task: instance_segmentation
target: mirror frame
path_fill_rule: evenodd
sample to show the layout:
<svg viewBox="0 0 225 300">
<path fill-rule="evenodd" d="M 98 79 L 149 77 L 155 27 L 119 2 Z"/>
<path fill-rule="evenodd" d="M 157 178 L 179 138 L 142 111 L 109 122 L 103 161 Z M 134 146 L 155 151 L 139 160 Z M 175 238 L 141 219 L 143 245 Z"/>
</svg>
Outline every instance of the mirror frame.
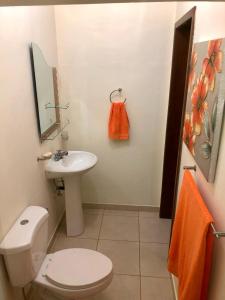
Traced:
<svg viewBox="0 0 225 300">
<path fill-rule="evenodd" d="M 59 102 L 58 86 L 57 81 L 57 70 L 54 66 L 52 69 L 53 82 L 54 94 L 54 98 L 56 109 L 55 107 L 56 117 L 56 122 L 51 125 L 47 130 L 42 133 L 41 132 L 40 122 L 38 101 L 37 88 L 35 75 L 34 62 L 32 47 L 30 45 L 31 70 L 32 72 L 32 78 L 34 90 L 34 96 L 35 102 L 36 112 L 38 127 L 39 136 L 41 141 L 42 142 L 48 139 L 49 136 L 56 130 L 60 127 L 60 121 Z"/>
</svg>

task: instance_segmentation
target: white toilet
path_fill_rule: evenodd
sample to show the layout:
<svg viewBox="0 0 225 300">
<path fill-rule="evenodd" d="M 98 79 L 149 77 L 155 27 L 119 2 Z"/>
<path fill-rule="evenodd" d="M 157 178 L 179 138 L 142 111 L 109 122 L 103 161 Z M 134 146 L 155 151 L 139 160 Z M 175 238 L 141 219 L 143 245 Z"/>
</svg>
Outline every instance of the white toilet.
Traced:
<svg viewBox="0 0 225 300">
<path fill-rule="evenodd" d="M 91 250 L 78 248 L 66 249 L 49 254 L 47 254 L 48 228 L 48 213 L 46 209 L 36 206 L 27 207 L 0 244 L 0 254 L 3 254 L 10 280 L 12 285 L 18 287 L 23 287 L 27 284 L 33 282 L 39 286 L 46 289 L 54 295 L 62 297 L 62 299 L 81 299 L 95 294 L 106 288 L 112 280 L 113 274 L 113 268 L 111 260 L 99 252 Z"/>
</svg>

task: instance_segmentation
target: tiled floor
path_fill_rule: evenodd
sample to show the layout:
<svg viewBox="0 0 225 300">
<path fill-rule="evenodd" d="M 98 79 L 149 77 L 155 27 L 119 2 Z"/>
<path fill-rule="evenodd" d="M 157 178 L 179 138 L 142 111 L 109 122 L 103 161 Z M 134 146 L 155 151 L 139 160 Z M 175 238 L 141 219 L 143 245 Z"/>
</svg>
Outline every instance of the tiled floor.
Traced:
<svg viewBox="0 0 225 300">
<path fill-rule="evenodd" d="M 83 234 L 75 238 L 66 236 L 65 220 L 59 229 L 54 243 L 51 249 L 51 252 L 67 248 L 76 247 L 95 249 L 108 256 L 112 260 L 114 267 L 114 277 L 110 286 L 100 294 L 86 300 L 174 300 L 172 289 L 172 284 L 166 266 L 170 226 L 170 221 L 157 218 L 159 213 L 149 212 L 126 211 L 95 209 L 85 209 L 85 230 Z"/>
</svg>

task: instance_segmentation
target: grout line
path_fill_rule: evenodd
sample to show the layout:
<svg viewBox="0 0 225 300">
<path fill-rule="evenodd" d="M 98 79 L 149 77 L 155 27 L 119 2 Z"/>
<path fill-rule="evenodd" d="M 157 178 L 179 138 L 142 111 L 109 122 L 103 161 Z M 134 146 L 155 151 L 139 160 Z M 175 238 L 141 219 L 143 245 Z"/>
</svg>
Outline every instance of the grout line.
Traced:
<svg viewBox="0 0 225 300">
<path fill-rule="evenodd" d="M 138 226 L 139 242 L 139 268 L 140 280 L 140 284 L 139 282 L 140 286 L 140 300 L 142 299 L 142 293 L 141 288 L 142 288 L 141 273 L 141 249 L 140 244 L 141 246 L 140 238 L 141 240 L 140 233 L 140 213 L 138 213 Z"/>
<path fill-rule="evenodd" d="M 123 240 L 117 240 L 111 239 L 99 238 L 100 241 L 105 241 L 120 242 L 133 243 L 137 243 L 135 244 L 139 243 L 138 239 L 137 241 Z"/>
<path fill-rule="evenodd" d="M 99 242 L 100 238 L 100 234 L 101 232 L 102 226 L 104 215 L 105 208 L 104 210 L 103 208 L 103 212 L 101 220 L 99 232 L 97 241 L 96 250 L 98 249 Z"/>
<path fill-rule="evenodd" d="M 121 273 L 115 273 L 114 271 L 114 275 L 117 276 L 125 276 L 132 277 L 136 277 L 140 278 L 140 275 L 136 275 L 132 274 L 133 275 L 129 274 Z"/>
<path fill-rule="evenodd" d="M 126 242 L 135 243 L 139 243 L 139 240 L 124 240 L 126 239 L 120 240 L 105 238 L 100 238 L 100 231 L 97 237 L 86 237 L 74 236 L 74 237 L 72 236 L 67 238 L 85 239 L 100 240 L 110 241 L 117 242 Z M 159 242 L 148 242 L 140 241 L 140 244 L 156 244 L 165 245 L 169 245 L 169 243 Z M 100 230 L 101 231 L 102 222 L 101 221 Z"/>
<path fill-rule="evenodd" d="M 134 242 L 139 243 L 139 240 L 120 240 L 110 239 L 104 238 L 100 238 L 100 240 L 112 241 L 117 242 Z"/>
<path fill-rule="evenodd" d="M 113 271 L 114 275 L 128 276 L 138 277 L 142 277 L 138 274 L 130 274 L 124 273 L 120 273 Z"/>
<path fill-rule="evenodd" d="M 170 280 L 170 276 L 168 274 L 168 278 L 167 276 L 160 276 L 146 275 L 141 275 L 141 277 L 148 278 L 148 277 L 153 278 L 162 279 L 166 279 Z"/>
<path fill-rule="evenodd" d="M 142 241 L 139 243 L 144 244 L 158 244 L 165 245 L 169 245 L 169 242 L 148 242 Z"/>
<path fill-rule="evenodd" d="M 157 276 L 143 275 L 134 274 L 120 273 L 114 271 L 114 275 L 129 276 L 138 277 L 142 278 L 141 277 L 145 278 L 149 278 L 164 279 L 168 279 L 169 281 L 171 280 L 169 276 L 168 277 L 164 276 L 165 277 L 161 276 Z"/>
<path fill-rule="evenodd" d="M 139 243 L 139 240 L 124 240 L 126 239 L 120 240 L 106 238 L 94 237 L 82 237 L 76 236 L 73 238 L 81 239 L 88 239 L 99 240 L 97 239 L 102 240 L 108 241 L 119 242 L 124 242 Z M 140 241 L 140 244 L 154 244 L 165 245 L 169 245 L 169 244 L 165 242 L 166 243 L 160 242 L 146 242 Z M 70 237 L 72 238 L 74 237 Z"/>
</svg>

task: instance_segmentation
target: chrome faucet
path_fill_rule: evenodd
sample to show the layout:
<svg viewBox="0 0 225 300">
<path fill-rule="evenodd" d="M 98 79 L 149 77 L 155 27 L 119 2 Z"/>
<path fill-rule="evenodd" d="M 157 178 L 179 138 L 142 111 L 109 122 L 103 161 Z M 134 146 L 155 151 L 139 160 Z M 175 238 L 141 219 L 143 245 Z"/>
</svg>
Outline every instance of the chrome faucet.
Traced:
<svg viewBox="0 0 225 300">
<path fill-rule="evenodd" d="M 54 153 L 53 158 L 55 161 L 58 161 L 63 158 L 63 157 L 68 155 L 68 151 L 60 150 L 58 150 Z"/>
</svg>

